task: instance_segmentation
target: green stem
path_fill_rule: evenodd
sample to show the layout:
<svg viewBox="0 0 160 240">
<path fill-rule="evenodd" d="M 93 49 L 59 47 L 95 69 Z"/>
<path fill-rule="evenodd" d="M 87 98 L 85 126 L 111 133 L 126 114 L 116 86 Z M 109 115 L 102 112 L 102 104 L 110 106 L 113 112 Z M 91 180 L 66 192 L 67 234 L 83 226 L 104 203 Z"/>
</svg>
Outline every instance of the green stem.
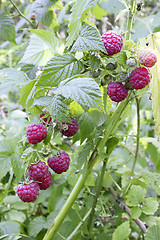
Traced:
<svg viewBox="0 0 160 240">
<path fill-rule="evenodd" d="M 88 226 L 88 230 L 89 232 L 92 224 L 92 223 L 95 211 L 96 203 L 97 205 L 97 200 L 99 196 L 101 189 L 103 181 L 104 176 L 107 163 L 108 158 L 106 159 L 104 159 L 102 168 L 100 176 L 98 180 L 98 183 L 96 192 L 92 206 L 91 214 L 90 215 L 88 221 L 87 228 Z"/>
<path fill-rule="evenodd" d="M 123 111 L 127 105 L 129 96 L 123 101 L 120 104 L 114 113 L 111 119 L 109 124 L 107 126 L 104 133 L 104 138 L 103 138 L 98 142 L 97 147 L 93 152 L 89 160 L 88 168 L 85 174 L 80 176 L 77 182 L 69 196 L 64 205 L 55 219 L 45 235 L 43 239 L 44 240 L 53 240 L 53 238 L 58 230 L 58 229 L 71 208 L 73 204 L 80 192 L 83 187 L 85 182 L 91 171 L 94 165 L 98 160 L 99 158 L 99 154 L 101 154 L 108 139 L 115 129 L 118 122 Z"/>
<path fill-rule="evenodd" d="M 128 20 L 127 27 L 126 36 L 126 40 L 129 40 L 130 38 L 131 31 L 130 33 L 130 31 L 132 27 L 133 18 L 134 12 L 134 8 L 135 0 L 131 0 L 130 2 L 130 6 Z"/>
<path fill-rule="evenodd" d="M 132 172 L 134 172 L 135 166 L 137 161 L 139 149 L 139 145 L 140 135 L 140 111 L 139 100 L 136 96 L 137 111 L 137 140 L 136 149 L 135 156 L 132 168 Z"/>
<path fill-rule="evenodd" d="M 9 0 L 18 12 L 20 15 L 22 17 L 28 22 L 32 25 L 33 28 L 37 28 L 37 26 L 36 26 L 27 18 L 25 16 L 20 10 L 17 6 L 13 1 L 14 0 Z"/>
</svg>

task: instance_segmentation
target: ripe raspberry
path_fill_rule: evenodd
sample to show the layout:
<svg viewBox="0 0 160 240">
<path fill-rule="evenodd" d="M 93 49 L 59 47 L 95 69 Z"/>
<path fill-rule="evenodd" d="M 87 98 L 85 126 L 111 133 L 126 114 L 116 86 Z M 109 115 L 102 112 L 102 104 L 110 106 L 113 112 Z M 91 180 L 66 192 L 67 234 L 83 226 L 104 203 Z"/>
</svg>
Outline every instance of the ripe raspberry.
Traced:
<svg viewBox="0 0 160 240">
<path fill-rule="evenodd" d="M 48 167 L 45 162 L 39 161 L 38 163 L 30 165 L 28 171 L 28 175 L 29 173 L 30 178 L 38 181 L 42 181 L 41 180 L 44 176 L 45 175 L 47 174 L 49 170 L 48 171 Z"/>
<path fill-rule="evenodd" d="M 31 14 L 30 18 L 33 20 L 37 19 L 36 18 L 36 15 L 35 14 Z"/>
<path fill-rule="evenodd" d="M 46 190 L 48 187 L 49 189 L 49 187 L 52 183 L 52 176 L 50 171 L 48 171 L 47 174 L 44 175 L 38 183 L 38 184 L 40 188 L 40 190 Z"/>
<path fill-rule="evenodd" d="M 26 130 L 27 138 L 29 142 L 29 143 L 34 144 L 36 144 L 42 141 L 46 138 L 47 132 L 47 128 L 41 124 L 39 123 L 32 123 L 34 124 L 29 124 Z"/>
<path fill-rule="evenodd" d="M 107 89 L 108 90 L 107 93 L 111 99 L 111 100 L 116 102 L 120 102 L 126 98 L 128 94 L 128 90 L 125 87 L 121 82 L 113 82 L 113 81 L 109 83 Z"/>
<path fill-rule="evenodd" d="M 70 159 L 67 153 L 63 151 L 61 151 L 60 156 L 54 157 L 49 158 L 48 160 L 48 164 L 49 166 L 55 173 L 60 174 L 63 172 L 66 172 L 68 170 L 70 162 Z"/>
<path fill-rule="evenodd" d="M 109 30 L 110 31 L 108 31 L 102 35 L 102 40 L 104 44 L 106 50 L 108 54 L 105 54 L 109 56 L 116 54 L 121 51 L 123 45 L 123 41 L 122 38 L 119 33 Z"/>
<path fill-rule="evenodd" d="M 40 117 L 42 119 L 42 123 L 43 125 L 47 125 L 48 128 L 50 122 L 51 122 L 52 118 L 51 116 L 49 116 L 49 112 L 47 110 L 44 110 L 43 113 L 40 114 Z M 44 118 L 44 116 L 47 116 L 47 117 Z M 48 115 L 48 116 L 47 115 Z"/>
<path fill-rule="evenodd" d="M 24 184 L 20 184 L 17 186 L 17 190 L 16 191 L 19 198 L 24 202 L 33 202 L 38 198 L 39 192 L 39 187 L 38 183 L 34 182 L 33 182 L 29 184 L 23 183 Z"/>
<path fill-rule="evenodd" d="M 143 67 L 139 67 L 141 68 L 137 68 L 132 71 L 129 77 L 130 83 L 133 88 L 137 90 L 137 89 L 141 89 L 145 87 L 149 84 L 150 80 L 150 74 L 147 68 Z"/>
<path fill-rule="evenodd" d="M 68 137 L 71 137 L 76 134 L 79 128 L 78 121 L 75 119 L 71 117 L 70 118 L 72 122 L 73 123 L 62 123 L 66 125 L 67 125 L 68 129 L 65 130 L 63 129 L 62 128 L 60 132 L 64 135 Z"/>
<path fill-rule="evenodd" d="M 157 62 L 157 56 L 156 52 L 152 49 L 145 49 L 141 50 L 139 57 L 139 59 L 142 65 L 143 65 L 150 68 L 151 67 Z"/>
</svg>

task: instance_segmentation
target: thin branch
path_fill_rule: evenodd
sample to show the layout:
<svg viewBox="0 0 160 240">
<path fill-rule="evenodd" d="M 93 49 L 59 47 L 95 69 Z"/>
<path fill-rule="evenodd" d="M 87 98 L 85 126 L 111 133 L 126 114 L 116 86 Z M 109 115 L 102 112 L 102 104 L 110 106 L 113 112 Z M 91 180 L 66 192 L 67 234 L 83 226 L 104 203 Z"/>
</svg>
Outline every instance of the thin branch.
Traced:
<svg viewBox="0 0 160 240">
<path fill-rule="evenodd" d="M 131 218 L 131 214 L 130 209 L 122 200 L 112 187 L 109 188 L 109 189 L 111 193 L 115 199 L 116 201 L 119 205 L 121 209 L 123 209 Z M 133 219 L 133 220 L 145 234 L 146 230 L 147 232 L 147 227 L 149 227 L 145 224 L 147 223 L 142 222 L 140 219 L 136 218 L 137 219 Z"/>
<path fill-rule="evenodd" d="M 27 18 L 25 16 L 19 9 L 15 3 L 14 4 L 13 0 L 9 0 L 18 12 L 20 15 L 22 17 L 28 22 L 32 25 L 33 28 L 37 28 L 37 26 L 36 26 Z"/>
<path fill-rule="evenodd" d="M 126 38 L 126 40 L 129 40 L 130 38 L 130 33 L 131 35 L 130 29 L 131 31 L 133 19 L 134 11 L 135 0 L 131 0 L 130 3 L 129 13 L 127 25 Z"/>
<path fill-rule="evenodd" d="M 77 232 L 86 220 L 90 214 L 91 210 L 91 208 L 87 213 L 82 220 L 77 226 L 72 233 L 68 236 L 66 240 L 68 240 L 72 239 L 72 238 Z"/>
<path fill-rule="evenodd" d="M 104 176 L 107 162 L 107 159 L 104 159 L 102 168 L 101 173 L 99 177 L 96 191 L 96 194 L 95 194 L 93 202 L 92 207 L 91 213 L 89 217 L 87 226 L 88 230 L 89 232 L 92 224 L 92 223 L 95 211 L 96 203 L 97 205 L 97 200 L 99 196 L 101 189 Z"/>
<path fill-rule="evenodd" d="M 136 100 L 137 108 L 137 140 L 136 149 L 135 156 L 132 168 L 132 172 L 134 172 L 135 166 L 137 161 L 139 149 L 139 145 L 140 135 L 140 113 L 139 98 L 138 100 L 137 96 L 135 96 Z"/>
</svg>

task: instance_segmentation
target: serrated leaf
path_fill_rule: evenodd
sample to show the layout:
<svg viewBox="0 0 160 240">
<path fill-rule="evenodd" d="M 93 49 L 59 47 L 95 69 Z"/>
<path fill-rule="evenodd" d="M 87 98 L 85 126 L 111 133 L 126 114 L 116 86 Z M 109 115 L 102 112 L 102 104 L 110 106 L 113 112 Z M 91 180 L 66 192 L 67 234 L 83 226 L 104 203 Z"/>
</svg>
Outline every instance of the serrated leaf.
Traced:
<svg viewBox="0 0 160 240">
<path fill-rule="evenodd" d="M 35 99 L 34 104 L 35 105 L 48 106 L 52 103 L 53 97 L 49 96 L 42 96 L 42 97 Z"/>
<path fill-rule="evenodd" d="M 51 59 L 46 65 L 44 70 L 40 77 L 40 79 L 38 83 L 38 85 L 51 86 L 56 86 L 63 80 L 71 77 L 77 74 L 81 73 L 81 72 L 83 68 L 83 64 L 73 56 L 69 54 L 65 54 L 61 56 L 56 56 Z"/>
<path fill-rule="evenodd" d="M 7 15 L 1 14 L 0 15 L 0 35 L 3 40 L 7 40 L 11 42 L 16 43 L 15 40 L 15 36 L 16 36 L 15 32 L 15 28 L 14 23 L 11 17 Z"/>
<path fill-rule="evenodd" d="M 40 216 L 35 218 L 29 223 L 28 227 L 29 235 L 32 236 L 36 237 L 39 232 L 43 229 L 46 228 L 46 221 L 44 217 L 42 216 Z"/>
<path fill-rule="evenodd" d="M 126 240 L 126 239 L 129 235 L 131 231 L 129 223 L 129 221 L 127 221 L 123 223 L 117 227 L 113 234 L 112 240 L 117 240 L 121 239 L 122 240 Z"/>
<path fill-rule="evenodd" d="M 16 151 L 16 149 L 13 155 L 12 153 L 11 162 L 12 166 L 14 174 L 15 174 L 17 181 L 18 183 L 24 173 L 25 171 L 25 169 L 22 161 L 20 157 Z"/>
<path fill-rule="evenodd" d="M 67 118 L 67 110 L 68 110 L 67 106 L 64 102 L 64 98 L 60 95 L 55 95 L 52 100 L 51 103 L 50 107 L 49 108 L 50 110 L 49 111 L 51 114 L 53 119 L 59 121 L 68 122 L 69 118 L 68 116 Z"/>
<path fill-rule="evenodd" d="M 132 207 L 130 210 L 131 214 L 131 217 L 135 219 L 140 217 L 141 213 L 142 213 L 142 209 L 138 207 Z"/>
<path fill-rule="evenodd" d="M 32 93 L 34 92 L 35 88 L 35 86 L 36 80 L 32 80 L 34 81 L 31 81 L 22 88 L 19 90 L 20 94 L 20 101 L 19 103 L 23 106 L 21 107 L 26 107 L 28 109 L 33 103 Z"/>
<path fill-rule="evenodd" d="M 21 71 L 25 72 L 30 79 L 35 79 L 36 77 L 36 73 L 38 69 L 38 66 L 36 65 L 30 64 L 26 64 L 21 67 Z"/>
<path fill-rule="evenodd" d="M 83 108 L 76 102 L 74 101 L 72 101 L 69 106 L 69 110 L 72 116 L 75 117 L 80 117 L 84 112 Z"/>
<path fill-rule="evenodd" d="M 146 46 L 146 43 L 149 43 L 149 47 L 154 49 L 156 51 L 158 59 L 156 64 L 151 68 L 150 69 L 152 76 L 152 78 L 149 86 L 152 94 L 152 104 L 153 114 L 155 122 L 155 133 L 159 139 L 160 133 L 160 93 L 159 95 L 160 89 L 160 50 L 160 34 L 159 32 L 148 35 L 145 39 L 141 39 L 140 43 L 142 48 L 143 47 Z"/>
<path fill-rule="evenodd" d="M 99 4 L 101 8 L 110 13 L 118 13 L 126 7 L 124 5 L 121 1 L 117 0 L 104 0 Z"/>
<path fill-rule="evenodd" d="M 82 25 L 82 21 L 84 21 L 88 16 L 88 12 L 86 12 L 89 8 L 95 5 L 99 0 L 77 0 L 73 6 L 71 10 L 72 11 L 71 18 L 68 31 L 69 35 L 67 39 L 67 45 L 68 47 L 71 46 L 74 41 L 78 35 Z"/>
<path fill-rule="evenodd" d="M 58 49 L 60 45 L 60 40 L 55 36 L 53 32 L 48 31 L 44 30 L 29 30 L 35 33 L 31 35 L 29 44 L 25 52 L 23 57 L 20 62 L 23 63 L 33 64 L 36 65 L 41 66 L 45 65 L 48 60 L 50 60 Z"/>
<path fill-rule="evenodd" d="M 96 126 L 95 122 L 94 121 L 91 116 L 90 117 L 86 111 L 84 114 L 82 114 L 79 120 L 79 126 L 80 132 L 81 144 L 87 137 L 88 139 L 93 132 Z"/>
<path fill-rule="evenodd" d="M 55 94 L 60 94 L 66 98 L 70 98 L 75 101 L 79 103 L 83 108 L 90 107 L 99 107 L 99 104 L 101 104 L 101 93 L 98 84 L 93 80 L 95 79 L 82 77 L 78 77 L 76 78 L 72 78 L 62 81 L 59 85 L 59 86 L 55 92 Z"/>
<path fill-rule="evenodd" d="M 101 38 L 100 34 L 96 28 L 90 25 L 85 23 L 86 24 L 83 24 L 82 28 L 78 37 L 76 41 L 72 47 L 71 50 L 71 52 L 82 51 L 99 50 L 105 52 L 106 52 L 104 45 Z"/>
<path fill-rule="evenodd" d="M 29 82 L 29 79 L 25 73 L 16 69 L 12 68 L 5 68 L 1 70 L 0 71 L 0 83 L 2 84 L 7 83 L 9 85 L 13 85 L 21 87 L 25 85 Z"/>
<path fill-rule="evenodd" d="M 33 12 L 36 16 L 36 19 L 42 24 L 48 26 L 50 26 L 52 23 L 52 19 L 53 21 L 54 14 L 52 10 L 47 10 L 52 7 L 56 1 L 53 2 L 48 0 L 36 0 L 32 5 L 32 10 L 31 8 L 32 14 Z"/>
<path fill-rule="evenodd" d="M 146 198 L 143 205 L 142 210 L 145 214 L 150 215 L 154 214 L 157 210 L 159 205 L 159 204 L 155 198 Z"/>
<path fill-rule="evenodd" d="M 128 171 L 126 172 L 122 175 L 121 185 L 122 183 L 122 188 L 124 188 L 131 182 L 132 182 L 134 174 L 132 173 L 134 172 Z"/>
<path fill-rule="evenodd" d="M 137 206 L 143 202 L 147 192 L 146 189 L 145 189 L 140 186 L 132 185 L 126 197 L 127 198 L 126 203 L 127 205 L 132 206 Z"/>
<path fill-rule="evenodd" d="M 104 113 L 104 112 L 97 109 L 90 108 L 88 112 L 88 114 L 92 119 L 98 127 L 102 125 L 103 123 L 104 125 L 104 121 L 105 122 L 107 118 L 107 114 Z"/>
<path fill-rule="evenodd" d="M 160 226 L 158 225 L 154 225 L 148 228 L 145 236 L 145 240 L 159 240 L 160 238 Z"/>
<path fill-rule="evenodd" d="M 93 150 L 94 145 L 92 141 L 90 141 L 85 144 L 86 145 L 81 146 L 77 153 L 75 157 L 76 160 L 77 158 L 77 168 L 79 169 L 81 168 L 83 164 L 87 162 L 87 159 L 91 150 L 92 148 Z"/>
<path fill-rule="evenodd" d="M 100 63 L 101 63 L 100 59 L 94 55 L 90 55 L 90 59 L 88 60 L 90 60 L 90 64 L 91 72 L 93 72 L 99 68 L 100 67 Z"/>
<path fill-rule="evenodd" d="M 4 238 L 7 240 L 15 240 L 15 236 L 16 238 L 20 233 L 20 224 L 16 222 L 12 221 L 2 221 L 0 224 L 0 228 L 1 236 L 5 235 L 9 237 Z"/>
</svg>

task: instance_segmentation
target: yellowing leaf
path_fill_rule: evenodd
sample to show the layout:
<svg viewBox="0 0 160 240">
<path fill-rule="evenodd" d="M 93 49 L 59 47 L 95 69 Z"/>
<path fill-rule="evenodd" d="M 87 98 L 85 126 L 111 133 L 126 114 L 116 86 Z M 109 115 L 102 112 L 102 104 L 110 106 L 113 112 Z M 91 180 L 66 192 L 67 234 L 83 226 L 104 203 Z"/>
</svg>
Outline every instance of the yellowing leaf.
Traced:
<svg viewBox="0 0 160 240">
<path fill-rule="evenodd" d="M 156 51 L 158 57 L 158 61 L 157 62 L 150 70 L 152 78 L 150 84 L 150 88 L 152 95 L 152 104 L 153 114 L 155 122 L 155 133 L 159 140 L 160 134 L 160 32 L 156 32 L 158 33 L 151 34 L 146 37 L 146 38 L 141 40 L 141 46 L 146 47 L 146 43 L 150 44 L 148 46 Z"/>
</svg>

